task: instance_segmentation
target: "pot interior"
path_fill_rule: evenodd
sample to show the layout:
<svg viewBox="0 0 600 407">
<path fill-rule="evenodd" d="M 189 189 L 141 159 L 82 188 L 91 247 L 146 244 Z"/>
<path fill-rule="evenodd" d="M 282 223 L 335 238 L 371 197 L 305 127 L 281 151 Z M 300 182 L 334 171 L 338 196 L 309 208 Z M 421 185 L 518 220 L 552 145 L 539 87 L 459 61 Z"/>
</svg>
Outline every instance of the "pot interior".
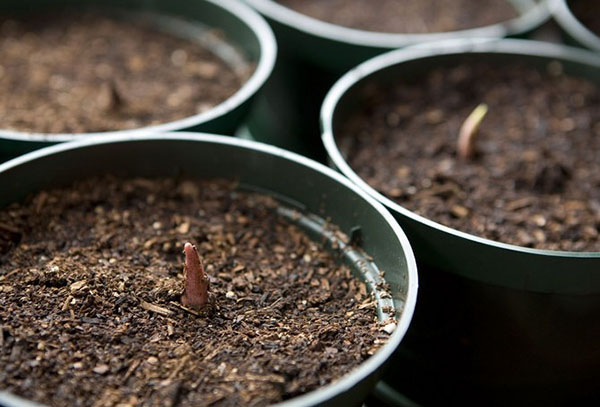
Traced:
<svg viewBox="0 0 600 407">
<path fill-rule="evenodd" d="M 106 139 L 55 146 L 35 152 L 0 166 L 0 182 L 5 192 L 0 198 L 0 207 L 25 199 L 28 195 L 46 189 L 67 186 L 75 181 L 108 173 L 120 177 L 183 177 L 193 179 L 218 178 L 236 180 L 242 188 L 272 195 L 281 204 L 278 213 L 305 231 L 313 240 L 320 242 L 342 262 L 346 264 L 358 278 L 364 281 L 376 299 L 379 319 L 385 320 L 395 311 L 398 326 L 386 345 L 359 367 L 330 386 L 285 402 L 288 406 L 317 405 L 324 400 L 359 400 L 374 386 L 380 367 L 398 345 L 407 328 L 413 311 L 416 293 L 415 264 L 407 241 L 389 215 L 377 208 L 347 181 L 333 172 L 309 160 L 273 149 L 253 143 L 215 136 L 203 138 L 177 133 L 168 136 L 134 140 L 115 137 L 116 143 Z M 339 392 L 347 386 L 353 390 Z"/>
</svg>

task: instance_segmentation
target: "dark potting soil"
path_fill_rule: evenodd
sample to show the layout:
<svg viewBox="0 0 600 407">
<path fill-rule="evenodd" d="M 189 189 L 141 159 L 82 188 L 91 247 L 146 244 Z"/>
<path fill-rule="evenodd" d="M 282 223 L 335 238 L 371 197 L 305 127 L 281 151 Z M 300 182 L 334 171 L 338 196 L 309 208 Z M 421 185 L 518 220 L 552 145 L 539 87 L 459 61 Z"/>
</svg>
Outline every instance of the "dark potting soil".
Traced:
<svg viewBox="0 0 600 407">
<path fill-rule="evenodd" d="M 313 390 L 342 376 L 373 354 L 388 338 L 377 320 L 374 303 L 364 284 L 350 275 L 349 268 L 336 264 L 332 255 L 276 213 L 276 203 L 269 197 L 237 190 L 235 184 L 219 181 L 202 182 L 137 179 L 125 181 L 103 178 L 79 183 L 67 189 L 41 192 L 23 206 L 16 204 L 0 212 L 1 234 L 4 242 L 0 266 L 0 388 L 54 406 L 264 406 Z M 183 289 L 183 244 L 187 241 L 196 244 L 210 279 L 210 292 L 215 304 L 199 314 L 181 307 L 180 300 Z"/>
<path fill-rule="evenodd" d="M 569 1 L 568 3 L 571 8 L 573 13 L 586 27 L 600 37 L 600 4 L 598 1 L 590 0 L 580 0 L 578 1 Z"/>
<path fill-rule="evenodd" d="M 351 167 L 369 184 L 403 206 L 426 217 L 459 230 L 498 241 L 534 248 L 579 251 L 600 251 L 600 94 L 597 86 L 587 81 L 564 75 L 559 62 L 551 62 L 547 74 L 519 65 L 462 64 L 449 68 L 437 68 L 420 78 L 414 78 L 391 87 L 365 89 L 362 107 L 339 130 L 339 144 Z M 457 141 L 460 128 L 467 117 L 481 102 L 490 106 L 475 140 L 476 154 L 471 160 L 457 158 Z"/>
<path fill-rule="evenodd" d="M 234 94 L 251 73 L 235 72 L 224 61 L 202 46 L 158 30 L 149 23 L 111 16 L 105 12 L 83 12 L 65 11 L 41 15 L 0 17 L 0 128 L 20 131 L 50 133 L 77 133 L 122 130 L 168 122 L 206 111 Z"/>
<path fill-rule="evenodd" d="M 276 0 L 278 3 L 314 18 L 342 26 L 371 31 L 397 33 L 425 33 L 454 31 L 484 26 L 503 22 L 519 16 L 516 10 L 508 0 L 385 0 L 368 1 L 360 0 Z"/>
</svg>

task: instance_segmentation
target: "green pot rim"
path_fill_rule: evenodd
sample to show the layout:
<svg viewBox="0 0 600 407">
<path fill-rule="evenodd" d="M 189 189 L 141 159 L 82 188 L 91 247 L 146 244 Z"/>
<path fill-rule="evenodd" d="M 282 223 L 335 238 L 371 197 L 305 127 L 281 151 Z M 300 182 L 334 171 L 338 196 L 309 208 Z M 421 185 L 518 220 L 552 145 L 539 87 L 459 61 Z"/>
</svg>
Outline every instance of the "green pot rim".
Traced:
<svg viewBox="0 0 600 407">
<path fill-rule="evenodd" d="M 414 34 L 392 33 L 369 31 L 345 27 L 313 18 L 286 7 L 272 0 L 243 0 L 265 16 L 284 25 L 313 36 L 319 37 L 333 41 L 365 47 L 379 48 L 381 51 L 403 47 L 419 43 L 461 37 L 485 37 L 496 38 L 525 33 L 540 25 L 551 17 L 545 0 L 539 3 L 523 14 L 508 21 L 476 28 L 449 32 Z"/>
<path fill-rule="evenodd" d="M 173 133 L 112 135 L 100 138 L 92 138 L 54 145 L 34 151 L 0 164 L 0 174 L 41 158 L 93 146 L 99 145 L 158 140 L 163 141 L 195 141 L 207 144 L 219 144 L 247 150 L 252 150 L 279 157 L 310 169 L 341 184 L 370 205 L 383 218 L 393 231 L 405 253 L 407 264 L 407 289 L 404 307 L 397 321 L 397 327 L 382 347 L 372 356 L 349 373 L 332 383 L 313 391 L 278 404 L 272 407 L 299 407 L 320 405 L 336 395 L 347 391 L 370 376 L 388 360 L 396 350 L 407 331 L 415 309 L 418 286 L 417 265 L 409 241 L 401 228 L 390 213 L 378 202 L 339 173 L 315 161 L 285 150 L 258 142 L 202 133 L 175 132 Z M 23 401 L 23 405 L 16 403 L 15 407 L 27 407 L 29 402 Z"/>
<path fill-rule="evenodd" d="M 380 70 L 409 61 L 439 55 L 466 54 L 488 54 L 492 53 L 536 56 L 561 59 L 597 67 L 600 72 L 600 56 L 584 50 L 560 45 L 536 41 L 512 39 L 495 40 L 491 39 L 457 39 L 421 45 L 389 52 L 366 61 L 350 71 L 340 78 L 327 94 L 321 109 L 321 119 L 322 139 L 329 158 L 335 167 L 351 180 L 393 212 L 448 235 L 498 249 L 538 256 L 561 258 L 589 258 L 600 259 L 600 252 L 580 252 L 536 249 L 507 244 L 460 231 L 431 220 L 407 209 L 386 197 L 365 182 L 347 163 L 337 145 L 333 132 L 333 119 L 337 105 L 348 90 L 367 77 Z"/>
<path fill-rule="evenodd" d="M 0 129 L 0 140 L 4 139 L 22 142 L 44 142 L 53 143 L 77 140 L 93 136 L 128 135 L 143 132 L 166 132 L 195 127 L 209 122 L 230 113 L 245 103 L 262 88 L 270 76 L 275 64 L 277 53 L 277 44 L 272 30 L 263 17 L 249 7 L 235 0 L 202 0 L 226 11 L 238 18 L 239 22 L 248 26 L 255 34 L 261 49 L 260 58 L 252 75 L 235 94 L 216 106 L 202 113 L 160 124 L 132 129 L 102 132 L 76 133 L 46 133 L 26 132 L 4 129 Z"/>
<path fill-rule="evenodd" d="M 568 4 L 568 0 L 549 0 L 550 9 L 553 17 L 567 34 L 582 45 L 594 51 L 600 52 L 600 36 L 591 31 L 576 18 Z"/>
</svg>

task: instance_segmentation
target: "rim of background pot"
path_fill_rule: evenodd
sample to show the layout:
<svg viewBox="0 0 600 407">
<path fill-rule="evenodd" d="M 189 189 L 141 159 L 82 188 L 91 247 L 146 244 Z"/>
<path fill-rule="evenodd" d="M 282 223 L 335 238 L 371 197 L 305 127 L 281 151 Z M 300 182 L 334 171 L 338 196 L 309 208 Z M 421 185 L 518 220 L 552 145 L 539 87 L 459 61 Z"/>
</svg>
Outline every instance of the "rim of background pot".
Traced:
<svg viewBox="0 0 600 407">
<path fill-rule="evenodd" d="M 202 0 L 233 15 L 238 19 L 240 24 L 245 24 L 255 35 L 260 47 L 260 55 L 254 71 L 249 79 L 230 97 L 207 111 L 180 119 L 160 124 L 124 130 L 82 133 L 50 133 L 28 132 L 5 129 L 0 129 L 0 140 L 5 139 L 23 142 L 51 142 L 49 143 L 71 141 L 94 136 L 128 135 L 139 133 L 176 131 L 180 129 L 186 129 L 205 124 L 224 116 L 238 108 L 256 94 L 266 82 L 270 76 L 275 64 L 277 52 L 277 44 L 272 30 L 263 17 L 249 7 L 236 0 Z"/>
<path fill-rule="evenodd" d="M 442 255 L 447 270 L 479 281 L 512 288 L 545 293 L 558 293 L 580 295 L 600 292 L 600 252 L 579 252 L 535 249 L 499 242 L 457 230 L 412 212 L 380 193 L 363 180 L 346 162 L 335 140 L 333 122 L 337 107 L 348 91 L 369 79 L 371 75 L 407 62 L 441 56 L 475 54 L 519 55 L 561 60 L 584 65 L 590 71 L 600 71 L 600 56 L 585 50 L 537 41 L 510 39 L 455 39 L 436 43 L 425 44 L 389 52 L 362 63 L 339 79 L 327 94 L 321 109 L 322 140 L 330 163 L 356 184 L 392 211 L 409 235 L 418 259 L 420 260 L 419 246 L 425 238 L 431 240 L 425 243 L 434 245 L 437 254 Z"/>
<path fill-rule="evenodd" d="M 339 173 L 315 161 L 285 150 L 258 142 L 202 133 L 176 132 L 145 135 L 113 135 L 101 138 L 93 138 L 55 145 L 34 151 L 0 164 L 0 175 L 25 167 L 39 160 L 51 160 L 60 155 L 68 156 L 78 150 L 111 147 L 110 151 L 118 152 L 118 144 L 132 143 L 138 148 L 153 142 L 163 143 L 195 142 L 242 150 L 246 150 L 247 154 L 256 153 L 263 156 L 292 163 L 292 165 L 317 174 L 321 179 L 340 185 L 358 199 L 363 201 L 375 211 L 389 229 L 389 234 L 397 239 L 395 244 L 402 248 L 406 263 L 406 296 L 403 300 L 403 306 L 397 322 L 397 326 L 384 345 L 372 356 L 353 370 L 332 383 L 300 396 L 274 405 L 272 407 L 303 407 L 323 405 L 329 402 L 337 395 L 344 393 L 372 375 L 391 357 L 403 338 L 410 324 L 416 303 L 418 285 L 417 266 L 410 244 L 405 234 L 392 215 L 378 202 Z M 27 401 L 18 398 L 13 407 L 27 407 L 32 405 Z M 8 402 L 11 395 L 0 392 L 0 402 Z M 249 166 L 266 160 L 257 161 L 257 157 L 250 157 Z M 133 164 L 145 169 L 155 167 L 144 163 Z M 51 182 L 55 179 L 55 174 L 49 177 L 41 176 L 45 180 Z M 101 165 L 110 170 L 109 161 L 103 161 Z M 163 146 L 160 154 L 169 154 Z M 74 179 L 81 178 L 82 174 L 74 174 Z"/>
<path fill-rule="evenodd" d="M 600 36 L 599 36 L 587 28 L 573 13 L 566 0 L 549 0 L 550 9 L 553 16 L 563 30 L 573 39 L 582 45 L 594 51 L 600 52 Z"/>
<path fill-rule="evenodd" d="M 359 46 L 379 48 L 383 51 L 390 49 L 399 48 L 418 43 L 461 37 L 486 37 L 495 38 L 521 34 L 531 30 L 540 25 L 551 16 L 545 0 L 536 4 L 531 0 L 516 0 L 523 8 L 530 7 L 526 12 L 510 20 L 486 26 L 448 32 L 411 34 L 403 33 L 393 33 L 370 31 L 346 27 L 316 19 L 284 6 L 272 0 L 244 0 L 265 16 L 280 23 L 309 35 L 313 35 L 330 40 Z"/>
</svg>

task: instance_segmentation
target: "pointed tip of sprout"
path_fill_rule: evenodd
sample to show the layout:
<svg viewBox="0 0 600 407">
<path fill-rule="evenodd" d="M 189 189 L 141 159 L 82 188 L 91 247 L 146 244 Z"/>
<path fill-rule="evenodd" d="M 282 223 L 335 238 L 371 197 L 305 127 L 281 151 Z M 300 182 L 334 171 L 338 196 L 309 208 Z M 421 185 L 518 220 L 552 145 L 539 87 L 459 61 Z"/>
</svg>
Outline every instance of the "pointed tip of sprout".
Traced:
<svg viewBox="0 0 600 407">
<path fill-rule="evenodd" d="M 184 251 L 182 251 L 186 254 L 193 250 L 195 250 L 195 246 L 189 242 L 186 242 L 184 245 Z"/>
</svg>

